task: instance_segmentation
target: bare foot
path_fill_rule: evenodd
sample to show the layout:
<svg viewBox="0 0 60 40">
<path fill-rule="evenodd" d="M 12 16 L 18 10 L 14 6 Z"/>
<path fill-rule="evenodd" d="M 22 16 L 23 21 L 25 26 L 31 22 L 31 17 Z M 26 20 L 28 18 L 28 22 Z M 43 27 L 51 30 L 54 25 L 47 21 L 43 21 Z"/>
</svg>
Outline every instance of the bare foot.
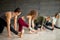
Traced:
<svg viewBox="0 0 60 40">
<path fill-rule="evenodd" d="M 8 37 L 11 38 L 11 34 L 9 34 Z"/>
<path fill-rule="evenodd" d="M 23 33 L 21 32 L 17 35 L 21 38 L 23 37 Z"/>
<path fill-rule="evenodd" d="M 34 32 L 30 31 L 29 30 L 29 34 L 32 34 Z"/>
<path fill-rule="evenodd" d="M 37 34 L 39 31 L 40 30 L 35 30 L 37 31 L 33 32 Z"/>
</svg>

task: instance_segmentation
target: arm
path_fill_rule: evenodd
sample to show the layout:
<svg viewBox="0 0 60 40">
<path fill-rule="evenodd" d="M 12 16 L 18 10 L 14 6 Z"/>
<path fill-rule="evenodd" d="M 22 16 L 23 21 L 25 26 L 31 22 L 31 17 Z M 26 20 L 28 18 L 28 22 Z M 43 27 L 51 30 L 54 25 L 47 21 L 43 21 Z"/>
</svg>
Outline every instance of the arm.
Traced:
<svg viewBox="0 0 60 40">
<path fill-rule="evenodd" d="M 54 27 L 55 21 L 53 17 L 52 22 L 52 27 L 54 30 Z"/>
<path fill-rule="evenodd" d="M 34 28 L 35 27 L 34 20 L 32 20 L 32 27 Z"/>
<path fill-rule="evenodd" d="M 10 37 L 11 36 L 10 31 L 10 22 L 11 16 L 11 12 L 7 12 L 6 14 L 6 18 L 7 26 L 8 36 Z"/>
<path fill-rule="evenodd" d="M 14 29 L 17 30 L 17 16 L 15 16 L 14 19 Z"/>
<path fill-rule="evenodd" d="M 29 17 L 29 28 L 31 28 L 31 17 Z"/>
<path fill-rule="evenodd" d="M 52 27 L 54 30 L 54 23 L 52 21 Z"/>
</svg>

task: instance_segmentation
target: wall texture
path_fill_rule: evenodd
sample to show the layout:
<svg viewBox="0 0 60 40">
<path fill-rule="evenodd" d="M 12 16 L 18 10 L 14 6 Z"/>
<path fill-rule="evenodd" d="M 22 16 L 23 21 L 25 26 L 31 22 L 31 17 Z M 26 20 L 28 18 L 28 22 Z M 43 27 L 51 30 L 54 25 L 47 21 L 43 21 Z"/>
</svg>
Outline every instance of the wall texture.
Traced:
<svg viewBox="0 0 60 40">
<path fill-rule="evenodd" d="M 22 15 L 26 15 L 31 9 L 35 9 L 38 10 L 39 14 L 40 15 L 44 16 L 45 15 L 51 15 L 51 16 L 55 14 L 55 13 L 60 11 L 60 0 L 0 0 L 0 15 L 1 15 L 6 11 L 13 11 L 15 8 L 20 7 L 22 10 Z"/>
</svg>

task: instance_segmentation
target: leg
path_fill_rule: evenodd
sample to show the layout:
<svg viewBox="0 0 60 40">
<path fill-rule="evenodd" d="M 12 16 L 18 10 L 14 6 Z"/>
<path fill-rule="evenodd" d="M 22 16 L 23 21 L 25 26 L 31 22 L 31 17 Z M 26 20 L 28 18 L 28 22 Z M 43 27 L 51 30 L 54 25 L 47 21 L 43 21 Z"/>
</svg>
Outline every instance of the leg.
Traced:
<svg viewBox="0 0 60 40">
<path fill-rule="evenodd" d="M 50 22 L 46 22 L 47 27 L 48 26 L 52 26 L 52 23 Z"/>
<path fill-rule="evenodd" d="M 28 24 L 21 18 L 19 18 L 18 20 L 19 28 L 20 36 L 21 38 L 23 34 L 22 30 L 23 32 L 22 28 L 23 30 L 23 26 L 28 28 Z"/>
<path fill-rule="evenodd" d="M 60 27 L 59 27 L 55 25 L 54 26 L 55 28 L 60 29 Z"/>
<path fill-rule="evenodd" d="M 19 24 L 19 32 L 22 32 L 23 26 Z"/>
<path fill-rule="evenodd" d="M 36 26 L 33 28 L 36 30 L 38 30 L 38 27 Z"/>
<path fill-rule="evenodd" d="M 18 23 L 21 25 L 19 26 L 23 26 L 28 27 L 28 24 L 21 18 L 19 18 Z"/>
<path fill-rule="evenodd" d="M 54 30 L 53 29 L 48 27 L 48 26 L 52 26 L 52 23 L 48 22 L 45 23 L 47 24 L 43 24 L 44 27 L 50 30 Z"/>
<path fill-rule="evenodd" d="M 14 34 L 18 35 L 18 32 L 16 31 L 15 30 L 11 25 L 10 27 L 10 29 Z"/>
<path fill-rule="evenodd" d="M 47 25 L 52 26 L 52 23 L 48 22 L 50 23 L 47 23 Z M 59 27 L 55 25 L 54 26 L 55 28 L 60 29 L 60 27 Z"/>
<path fill-rule="evenodd" d="M 24 32 L 23 31 L 23 26 L 19 24 L 19 29 L 18 30 L 20 34 L 20 39 L 22 37 Z"/>
<path fill-rule="evenodd" d="M 39 29 L 37 28 L 41 28 L 41 25 L 35 25 L 34 29 L 37 30 Z"/>
<path fill-rule="evenodd" d="M 47 27 L 47 25 L 43 25 L 44 27 L 50 30 L 54 30 L 51 28 Z"/>
<path fill-rule="evenodd" d="M 19 26 L 21 30 L 20 31 L 22 30 L 23 26 L 29 28 L 29 25 L 21 18 L 20 17 L 18 21 L 19 25 Z M 34 31 L 34 29 L 31 28 L 29 29 Z"/>
<path fill-rule="evenodd" d="M 7 26 L 7 22 L 1 18 L 0 19 L 0 33 L 2 33 L 5 26 L 6 28 Z M 10 27 L 10 30 L 17 35 L 18 33 L 19 32 L 15 31 L 13 27 Z"/>
<path fill-rule="evenodd" d="M 39 29 L 37 28 L 41 28 L 41 26 L 40 22 L 36 22 L 38 23 L 35 23 L 35 25 L 34 29 L 37 30 Z"/>
<path fill-rule="evenodd" d="M 4 26 L 0 25 L 0 33 L 2 33 L 4 28 Z"/>
<path fill-rule="evenodd" d="M 0 19 L 0 33 L 2 33 L 4 28 L 6 24 L 5 19 L 4 21 L 1 17 Z"/>
</svg>

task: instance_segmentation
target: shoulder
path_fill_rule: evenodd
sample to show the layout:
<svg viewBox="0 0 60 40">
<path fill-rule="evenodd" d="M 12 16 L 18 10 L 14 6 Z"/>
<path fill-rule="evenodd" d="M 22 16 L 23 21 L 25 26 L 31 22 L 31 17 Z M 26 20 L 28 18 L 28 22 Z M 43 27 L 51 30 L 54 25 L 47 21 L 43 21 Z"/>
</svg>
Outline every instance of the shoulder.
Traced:
<svg viewBox="0 0 60 40">
<path fill-rule="evenodd" d="M 31 16 L 27 16 L 27 18 L 33 18 Z"/>
<path fill-rule="evenodd" d="M 6 12 L 5 11 L 5 15 L 11 15 L 12 12 L 10 11 Z"/>
<path fill-rule="evenodd" d="M 8 14 L 13 13 L 10 11 L 4 13 Z"/>
</svg>

